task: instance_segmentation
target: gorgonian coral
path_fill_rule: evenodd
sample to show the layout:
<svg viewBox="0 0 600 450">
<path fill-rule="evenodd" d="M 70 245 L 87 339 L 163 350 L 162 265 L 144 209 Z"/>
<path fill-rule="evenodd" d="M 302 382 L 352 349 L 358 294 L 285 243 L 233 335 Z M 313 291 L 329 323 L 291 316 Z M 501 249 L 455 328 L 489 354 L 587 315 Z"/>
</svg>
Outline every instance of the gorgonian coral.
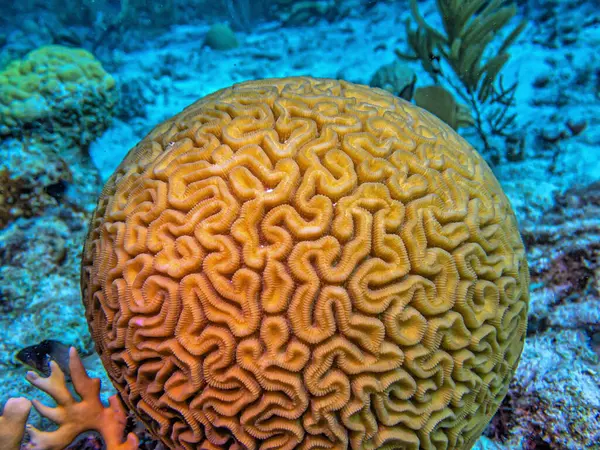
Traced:
<svg viewBox="0 0 600 450">
<path fill-rule="evenodd" d="M 103 189 L 82 256 L 82 290 L 90 328 L 106 370 L 130 409 L 169 447 L 191 449 L 309 449 L 340 448 L 469 449 L 502 401 L 522 349 L 526 325 L 529 275 L 523 247 L 509 202 L 486 163 L 460 136 L 432 115 L 384 91 L 335 80 L 289 78 L 241 83 L 203 98 L 156 128 L 131 151 Z"/>
</svg>

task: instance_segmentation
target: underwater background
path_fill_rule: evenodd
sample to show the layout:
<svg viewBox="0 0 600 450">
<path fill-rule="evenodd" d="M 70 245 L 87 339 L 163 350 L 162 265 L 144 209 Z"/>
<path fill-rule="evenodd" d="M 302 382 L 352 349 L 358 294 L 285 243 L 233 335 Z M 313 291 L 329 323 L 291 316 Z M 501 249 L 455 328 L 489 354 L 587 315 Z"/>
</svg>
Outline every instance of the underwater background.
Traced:
<svg viewBox="0 0 600 450">
<path fill-rule="evenodd" d="M 454 1 L 280 0 L 156 0 L 25 0 L 17 2 L 0 1 L 0 318 L 0 406 L 13 397 L 44 398 L 23 376 L 32 368 L 45 372 L 50 358 L 65 366 L 69 345 L 77 348 L 90 375 L 102 379 L 102 400 L 116 393 L 94 351 L 80 292 L 81 253 L 90 220 L 103 185 L 129 151 L 155 127 L 201 97 L 246 80 L 304 75 L 345 80 L 384 89 L 430 111 L 460 133 L 488 162 L 512 204 L 526 249 L 531 277 L 527 335 L 521 359 L 505 399 L 475 448 L 503 450 L 600 449 L 600 127 L 600 4 L 595 0 L 528 0 L 491 2 L 502 11 L 472 43 L 486 61 L 495 60 L 483 77 L 469 81 L 463 69 L 476 66 L 453 64 L 451 49 L 445 54 L 431 39 L 454 17 L 444 17 L 441 5 L 462 4 Z M 164 448 L 140 427 L 131 426 L 145 449 Z M 102 448 L 97 436 L 83 436 L 70 449 Z M 32 411 L 28 421 L 41 429 L 52 429 L 52 423 Z M 463 20 L 476 21 L 490 2 L 483 1 Z"/>
</svg>

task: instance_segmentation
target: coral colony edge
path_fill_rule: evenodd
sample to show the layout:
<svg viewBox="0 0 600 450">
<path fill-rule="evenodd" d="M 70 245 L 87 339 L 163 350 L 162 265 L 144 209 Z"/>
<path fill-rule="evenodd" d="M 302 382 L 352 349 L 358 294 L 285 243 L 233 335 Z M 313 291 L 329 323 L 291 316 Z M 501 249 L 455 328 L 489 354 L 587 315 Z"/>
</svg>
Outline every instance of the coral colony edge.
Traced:
<svg viewBox="0 0 600 450">
<path fill-rule="evenodd" d="M 336 80 L 308 78 L 285 78 L 242 83 L 203 98 L 157 127 L 131 151 L 105 185 L 91 222 L 82 262 L 82 293 L 89 325 L 100 358 L 126 406 L 169 448 L 471 448 L 502 401 L 522 350 L 526 330 L 529 277 L 524 249 L 510 205 L 487 164 L 464 139 L 435 116 L 385 91 Z M 135 448 L 137 438 L 132 434 L 125 445 L 115 438 L 115 430 L 123 432 L 122 411 L 116 396 L 105 409 L 97 401 L 98 385 L 86 377 L 81 361 L 71 352 L 75 388 L 83 397 L 79 404 L 64 391 L 64 375 L 55 363 L 48 381 L 28 374 L 28 380 L 58 400 L 54 411 L 33 403 L 37 410 L 60 425 L 56 432 L 32 431 L 33 448 L 48 448 L 51 441 L 66 446 L 78 433 L 65 428 L 98 430 L 113 448 Z M 87 414 L 112 419 L 86 421 Z"/>
</svg>

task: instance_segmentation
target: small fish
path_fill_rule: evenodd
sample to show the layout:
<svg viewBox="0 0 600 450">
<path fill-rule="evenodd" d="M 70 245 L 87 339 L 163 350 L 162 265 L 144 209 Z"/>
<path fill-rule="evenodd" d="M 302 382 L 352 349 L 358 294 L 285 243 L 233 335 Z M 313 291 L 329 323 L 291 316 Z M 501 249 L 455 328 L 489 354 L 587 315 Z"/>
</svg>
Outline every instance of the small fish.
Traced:
<svg viewBox="0 0 600 450">
<path fill-rule="evenodd" d="M 39 344 L 26 347 L 18 352 L 15 356 L 19 361 L 35 370 L 46 377 L 50 375 L 50 361 L 54 360 L 58 365 L 65 375 L 67 379 L 70 379 L 69 360 L 69 347 L 58 340 L 42 340 Z"/>
</svg>

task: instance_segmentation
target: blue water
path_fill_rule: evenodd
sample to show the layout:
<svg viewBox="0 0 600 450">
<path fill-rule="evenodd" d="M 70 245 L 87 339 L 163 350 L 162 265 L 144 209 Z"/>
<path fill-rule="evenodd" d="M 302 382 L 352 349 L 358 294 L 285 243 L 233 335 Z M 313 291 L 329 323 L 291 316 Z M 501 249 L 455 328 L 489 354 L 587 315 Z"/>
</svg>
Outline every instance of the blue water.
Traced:
<svg viewBox="0 0 600 450">
<path fill-rule="evenodd" d="M 33 449 L 148 449 L 377 449 L 600 449 L 600 59 L 600 15 L 596 0 L 449 1 L 286 0 L 50 1 L 0 2 L 0 406 L 0 450 Z M 57 409 L 37 411 L 29 400 L 39 400 Z M 101 380 L 100 391 L 86 376 Z"/>
</svg>

